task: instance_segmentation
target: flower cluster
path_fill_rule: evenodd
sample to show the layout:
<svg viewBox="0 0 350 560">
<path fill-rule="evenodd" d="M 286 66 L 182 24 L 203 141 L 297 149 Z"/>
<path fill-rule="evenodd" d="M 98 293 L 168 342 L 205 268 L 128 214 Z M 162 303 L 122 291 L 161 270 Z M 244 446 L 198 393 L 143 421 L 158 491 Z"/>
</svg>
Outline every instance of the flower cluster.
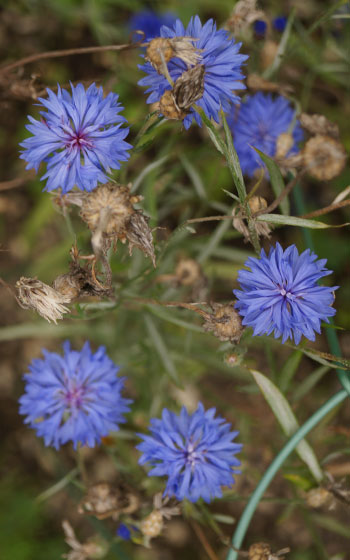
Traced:
<svg viewBox="0 0 350 560">
<path fill-rule="evenodd" d="M 258 92 L 245 100 L 241 105 L 238 112 L 233 111 L 228 118 L 228 122 L 233 134 L 234 143 L 243 173 L 252 176 L 264 164 L 254 148 L 256 148 L 271 157 L 275 156 L 278 137 L 284 133 L 291 132 L 293 143 L 288 152 L 288 156 L 298 153 L 298 144 L 303 138 L 303 133 L 298 121 L 294 125 L 295 111 L 283 96 L 274 97 L 270 94 Z"/>
<path fill-rule="evenodd" d="M 169 476 L 165 492 L 169 497 L 174 496 L 179 500 L 188 499 L 195 503 L 201 496 L 207 503 L 213 498 L 222 496 L 221 486 L 231 486 L 234 482 L 233 476 L 241 462 L 234 456 L 241 450 L 242 445 L 232 442 L 239 432 L 231 432 L 231 426 L 221 417 L 215 417 L 215 408 L 205 410 L 201 402 L 198 407 L 192 415 L 183 407 L 179 416 L 165 408 L 160 419 L 152 419 L 150 429 L 151 435 L 139 435 L 144 441 L 136 447 L 142 452 L 140 464 L 148 463 L 153 467 L 149 474 L 151 476 Z"/>
<path fill-rule="evenodd" d="M 241 66 L 248 57 L 239 53 L 241 43 L 236 43 L 225 30 L 217 30 L 216 25 L 213 20 L 208 20 L 203 26 L 198 16 L 191 19 L 186 29 L 181 21 L 177 20 L 173 27 L 162 27 L 160 31 L 160 37 L 172 39 L 178 38 L 191 39 L 193 44 L 200 54 L 199 65 L 203 66 L 203 88 L 200 98 L 196 100 L 196 104 L 203 110 L 207 117 L 219 122 L 219 112 L 222 108 L 227 113 L 232 103 L 239 103 L 239 98 L 233 91 L 246 88 L 241 81 L 243 77 Z M 159 102 L 164 94 L 172 88 L 166 77 L 155 68 L 149 61 L 139 67 L 148 75 L 139 81 L 140 85 L 148 87 L 146 92 L 150 94 L 147 101 L 149 103 Z M 175 83 L 187 71 L 191 70 L 195 65 L 189 68 L 185 61 L 175 56 L 168 63 L 167 67 L 171 80 Z M 194 119 L 201 126 L 201 118 L 191 107 L 183 119 L 185 129 L 189 128 Z"/>
<path fill-rule="evenodd" d="M 20 157 L 28 162 L 27 169 L 34 168 L 37 172 L 42 161 L 47 162 L 47 170 L 41 180 L 47 179 L 45 190 L 50 191 L 60 188 L 66 193 L 76 186 L 81 190 L 92 191 L 99 183 L 106 183 L 108 179 L 107 175 L 112 169 L 120 169 L 120 162 L 127 160 L 130 155 L 126 152 L 132 147 L 124 139 L 128 134 L 129 128 L 120 128 L 126 119 L 118 114 L 124 109 L 118 102 L 118 95 L 110 92 L 104 99 L 102 87 L 98 88 L 93 83 L 86 91 L 82 83 L 75 86 L 71 85 L 72 94 L 58 86 L 57 94 L 47 88 L 48 99 L 38 98 L 45 110 L 40 112 L 41 117 L 40 121 L 28 116 L 31 124 L 26 127 L 33 135 L 19 144 L 24 148 Z"/>
<path fill-rule="evenodd" d="M 35 429 L 38 436 L 44 437 L 45 445 L 52 445 L 57 449 L 63 444 L 72 441 L 75 449 L 80 444 L 92 447 L 111 431 L 118 431 L 118 424 L 124 422 L 123 414 L 129 411 L 128 405 L 131 401 L 121 396 L 125 378 L 117 377 L 118 368 L 107 355 L 104 347 L 100 347 L 96 352 L 92 353 L 89 343 L 85 343 L 81 351 L 71 350 L 68 340 L 63 345 L 64 356 L 43 350 L 44 359 L 34 359 L 29 367 L 30 373 L 24 376 L 26 383 L 26 392 L 20 399 L 20 414 L 27 416 L 25 422 Z"/>
<path fill-rule="evenodd" d="M 321 320 L 329 322 L 328 317 L 333 316 L 336 312 L 332 305 L 334 298 L 334 292 L 338 287 L 322 287 L 318 285 L 318 281 L 332 272 L 324 267 L 327 259 L 316 260 L 317 256 L 308 249 L 300 255 L 295 245 L 291 245 L 284 251 L 278 242 L 275 248 L 271 248 L 268 256 L 263 249 L 259 258 L 250 257 L 244 265 L 251 270 L 241 270 L 237 276 L 242 290 L 233 290 L 238 300 L 236 307 L 243 318 L 242 324 L 254 328 L 254 335 L 270 334 L 274 332 L 275 339 L 282 337 L 282 343 L 294 338 L 295 343 L 299 345 L 302 335 L 311 340 L 315 340 L 315 331 L 320 334 L 320 326 Z"/>
</svg>

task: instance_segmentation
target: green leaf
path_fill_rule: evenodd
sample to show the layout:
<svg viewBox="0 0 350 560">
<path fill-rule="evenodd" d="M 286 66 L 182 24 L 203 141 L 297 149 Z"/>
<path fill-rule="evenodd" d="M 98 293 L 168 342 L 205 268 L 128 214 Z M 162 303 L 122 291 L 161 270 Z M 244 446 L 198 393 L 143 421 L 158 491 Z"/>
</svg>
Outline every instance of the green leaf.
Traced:
<svg viewBox="0 0 350 560">
<path fill-rule="evenodd" d="M 267 222 L 279 225 L 286 225 L 316 229 L 324 229 L 329 228 L 334 226 L 329 225 L 319 221 L 306 219 L 301 218 L 292 216 L 285 216 L 278 214 L 262 214 L 257 217 L 257 221 Z"/>
<path fill-rule="evenodd" d="M 277 198 L 281 193 L 285 187 L 284 181 L 281 172 L 279 168 L 273 159 L 268 156 L 258 149 L 253 146 L 252 147 L 259 155 L 265 164 L 269 172 L 271 185 L 275 195 Z M 289 215 L 290 211 L 290 206 L 289 201 L 287 196 L 282 201 L 279 206 L 283 215 Z"/>
<path fill-rule="evenodd" d="M 293 377 L 297 370 L 303 354 L 301 350 L 296 350 L 289 356 L 281 370 L 279 377 L 279 387 L 282 393 L 288 390 L 291 381 L 292 381 Z"/>
<path fill-rule="evenodd" d="M 227 146 L 227 156 L 229 167 L 235 183 L 241 202 L 244 202 L 246 198 L 246 190 L 238 156 L 234 147 L 231 131 L 227 123 L 225 115 L 223 111 L 221 111 L 221 116 L 223 123 L 225 135 Z"/>
<path fill-rule="evenodd" d="M 254 370 L 250 370 L 256 382 L 286 435 L 291 436 L 298 430 L 299 425 L 295 416 L 289 404 L 283 395 L 275 385 L 265 376 L 259 372 Z M 319 482 L 323 479 L 323 472 L 311 447 L 305 439 L 297 445 L 296 450 L 302 460 L 305 462 L 316 481 Z"/>
</svg>

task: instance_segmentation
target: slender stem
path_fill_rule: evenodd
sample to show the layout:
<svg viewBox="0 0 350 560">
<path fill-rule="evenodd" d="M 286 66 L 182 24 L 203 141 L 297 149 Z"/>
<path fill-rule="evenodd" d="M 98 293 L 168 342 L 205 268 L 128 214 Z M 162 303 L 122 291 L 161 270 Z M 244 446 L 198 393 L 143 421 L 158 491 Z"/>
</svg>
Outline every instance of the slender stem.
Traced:
<svg viewBox="0 0 350 560">
<path fill-rule="evenodd" d="M 85 487 L 86 486 L 88 485 L 88 480 L 86 466 L 84 460 L 83 452 L 80 444 L 79 443 L 76 452 L 76 454 L 77 466 L 81 476 L 81 480 Z"/>
<path fill-rule="evenodd" d="M 334 395 L 322 406 L 298 429 L 281 450 L 270 465 L 263 476 L 251 497 L 240 519 L 232 539 L 232 543 L 235 548 L 240 548 L 251 520 L 263 494 L 278 471 L 288 457 L 299 443 L 328 413 L 345 400 L 348 395 L 347 391 L 343 389 Z M 231 548 L 228 553 L 226 560 L 237 560 L 237 552 Z"/>
<path fill-rule="evenodd" d="M 52 51 L 43 52 L 31 55 L 4 66 L 0 67 L 0 74 L 35 61 L 45 59 L 62 57 L 80 54 L 111 51 L 118 51 L 136 48 L 140 46 L 140 42 L 136 42 L 134 43 L 130 43 L 119 45 L 97 46 L 86 47 L 69 49 Z"/>
</svg>

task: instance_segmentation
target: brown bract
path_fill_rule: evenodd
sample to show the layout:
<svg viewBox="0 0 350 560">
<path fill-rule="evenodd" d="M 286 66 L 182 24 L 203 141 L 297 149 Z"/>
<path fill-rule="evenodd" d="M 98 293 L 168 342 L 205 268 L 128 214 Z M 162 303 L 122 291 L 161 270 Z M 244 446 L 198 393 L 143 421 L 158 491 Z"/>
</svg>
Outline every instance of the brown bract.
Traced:
<svg viewBox="0 0 350 560">
<path fill-rule="evenodd" d="M 245 241 L 250 241 L 250 234 L 247 226 L 245 222 L 246 217 L 242 209 L 243 208 L 235 208 L 233 212 L 235 213 L 233 219 L 233 227 L 243 235 Z M 248 202 L 250 209 L 253 214 L 267 207 L 267 201 L 263 197 L 257 196 L 252 196 Z M 271 225 L 267 223 L 254 220 L 254 225 L 256 233 L 259 237 L 261 236 L 269 238 L 271 230 Z"/>
<path fill-rule="evenodd" d="M 25 309 L 31 309 L 35 311 L 49 322 L 53 321 L 56 324 L 58 320 L 63 318 L 63 314 L 70 312 L 70 310 L 62 304 L 71 302 L 71 297 L 67 294 L 62 294 L 55 289 L 35 278 L 29 278 L 21 277 L 16 283 L 17 296 L 16 298 L 21 307 Z"/>
<path fill-rule="evenodd" d="M 240 316 L 234 307 L 234 302 L 226 304 L 212 303 L 213 313 L 207 315 L 203 327 L 206 332 L 211 332 L 222 341 L 239 342 L 244 329 L 242 325 L 242 321 Z"/>
</svg>

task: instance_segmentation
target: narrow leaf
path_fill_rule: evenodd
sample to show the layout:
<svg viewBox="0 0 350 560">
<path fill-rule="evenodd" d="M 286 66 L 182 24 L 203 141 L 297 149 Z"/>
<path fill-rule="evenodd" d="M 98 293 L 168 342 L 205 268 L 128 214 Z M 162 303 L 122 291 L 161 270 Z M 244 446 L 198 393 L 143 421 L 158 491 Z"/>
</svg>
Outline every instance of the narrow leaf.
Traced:
<svg viewBox="0 0 350 560">
<path fill-rule="evenodd" d="M 266 222 L 281 225 L 286 225 L 302 227 L 314 229 L 324 229 L 332 227 L 332 226 L 319 221 L 314 220 L 310 220 L 292 216 L 285 216 L 277 214 L 262 214 L 257 217 L 257 221 Z"/>
<path fill-rule="evenodd" d="M 265 164 L 269 172 L 271 185 L 275 195 L 277 198 L 281 193 L 285 187 L 284 181 L 281 172 L 279 168 L 273 159 L 268 156 L 258 149 L 253 146 L 252 147 L 259 155 Z M 289 215 L 290 211 L 290 207 L 288 197 L 285 197 L 282 201 L 279 206 L 283 215 Z"/>
<path fill-rule="evenodd" d="M 180 386 L 178 375 L 174 364 L 169 352 L 161 335 L 156 327 L 154 322 L 152 318 L 147 314 L 144 318 L 149 335 L 151 338 L 155 348 L 164 367 L 167 372 L 176 385 Z"/>
<path fill-rule="evenodd" d="M 256 382 L 286 435 L 291 436 L 296 432 L 299 427 L 297 420 L 289 404 L 283 395 L 275 385 L 264 375 L 254 370 L 250 370 Z M 305 439 L 297 445 L 296 450 L 302 460 L 305 462 L 316 481 L 320 482 L 323 478 L 323 473 L 313 450 Z"/>
<path fill-rule="evenodd" d="M 246 198 L 246 190 L 238 156 L 234 147 L 233 141 L 232 134 L 227 122 L 225 115 L 223 111 L 221 111 L 221 116 L 223 123 L 224 128 L 227 147 L 228 164 L 236 186 L 240 199 L 243 204 Z"/>
</svg>

